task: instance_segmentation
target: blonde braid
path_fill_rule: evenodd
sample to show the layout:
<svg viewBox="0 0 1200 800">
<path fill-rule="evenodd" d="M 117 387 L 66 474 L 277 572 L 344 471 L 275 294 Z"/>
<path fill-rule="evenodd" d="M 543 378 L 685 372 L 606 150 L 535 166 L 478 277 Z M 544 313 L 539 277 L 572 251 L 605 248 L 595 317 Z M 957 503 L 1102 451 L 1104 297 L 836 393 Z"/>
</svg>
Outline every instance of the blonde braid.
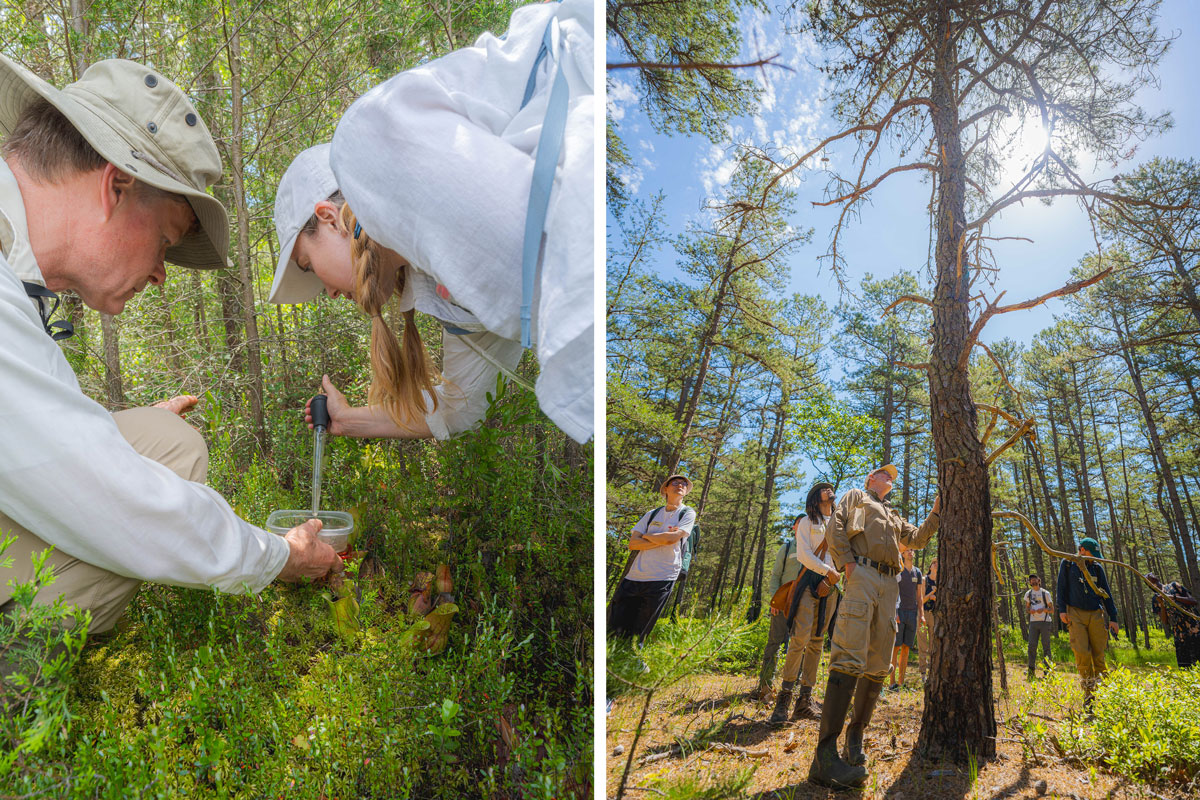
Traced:
<svg viewBox="0 0 1200 800">
<path fill-rule="evenodd" d="M 360 229 L 357 238 L 353 234 L 357 219 L 347 203 L 340 210 L 339 223 L 342 229 L 351 233 L 351 250 L 356 286 L 354 298 L 361 309 L 372 318 L 370 356 L 373 380 L 368 395 L 369 403 L 383 406 L 391 418 L 402 427 L 417 421 L 427 413 L 425 393 L 429 394 L 435 410 L 437 406 L 437 395 L 432 391 L 436 373 L 422 340 L 411 309 L 404 312 L 403 346 L 382 317 L 383 308 L 393 294 L 402 293 L 405 283 L 406 271 L 401 269 L 393 292 L 386 291 L 383 278 L 383 248 Z"/>
</svg>

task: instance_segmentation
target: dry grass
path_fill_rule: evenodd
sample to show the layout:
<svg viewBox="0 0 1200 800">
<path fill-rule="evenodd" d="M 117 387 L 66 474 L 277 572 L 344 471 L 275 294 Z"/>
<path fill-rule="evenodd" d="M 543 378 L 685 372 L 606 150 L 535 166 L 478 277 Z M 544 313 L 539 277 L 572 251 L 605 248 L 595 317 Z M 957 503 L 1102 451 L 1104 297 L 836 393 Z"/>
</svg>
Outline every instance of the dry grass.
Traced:
<svg viewBox="0 0 1200 800">
<path fill-rule="evenodd" d="M 761 800 L 839 797 L 890 798 L 897 800 L 961 800 L 965 798 L 1173 798 L 1184 798 L 1180 792 L 1132 783 L 1097 766 L 1059 757 L 1048 739 L 1063 726 L 1078 724 L 1081 697 L 1073 671 L 1060 671 L 1045 679 L 1027 683 L 1022 665 L 1008 671 L 1009 695 L 1001 696 L 997 677 L 998 756 L 981 764 L 975 777 L 968 766 L 925 762 L 913 753 L 925 699 L 914 664 L 908 678 L 909 687 L 894 693 L 885 690 L 866 734 L 870 779 L 864 791 L 838 793 L 807 783 L 807 775 L 816 741 L 818 721 L 800 721 L 775 730 L 765 723 L 773 706 L 748 698 L 755 681 L 751 676 L 704 675 L 684 680 L 654 697 L 627 786 L 626 797 L 657 797 L 662 789 L 689 777 L 708 787 L 752 765 L 756 768 L 746 795 Z M 641 698 L 629 695 L 618 700 L 607 720 L 607 796 L 614 797 L 629 753 L 614 755 L 615 747 L 629 748 L 642 706 Z M 818 680 L 817 695 L 824 694 L 825 676 L 823 668 Z"/>
</svg>

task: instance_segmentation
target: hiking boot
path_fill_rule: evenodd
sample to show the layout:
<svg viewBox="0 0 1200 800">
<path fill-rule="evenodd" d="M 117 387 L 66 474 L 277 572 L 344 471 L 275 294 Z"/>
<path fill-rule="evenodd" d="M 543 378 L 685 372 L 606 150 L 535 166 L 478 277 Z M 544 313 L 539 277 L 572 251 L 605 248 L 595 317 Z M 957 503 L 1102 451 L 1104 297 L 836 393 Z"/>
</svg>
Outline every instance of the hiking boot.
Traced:
<svg viewBox="0 0 1200 800">
<path fill-rule="evenodd" d="M 784 681 L 781 686 L 773 712 L 767 723 L 773 726 L 780 726 L 787 722 L 787 714 L 792 695 L 792 691 L 794 686 L 795 681 Z"/>
<path fill-rule="evenodd" d="M 836 671 L 831 671 L 828 683 L 820 722 L 818 742 L 808 777 L 811 782 L 833 788 L 852 788 L 862 786 L 868 778 L 867 770 L 862 765 L 852 766 L 842 760 L 838 753 L 837 741 L 844 725 L 846 713 L 851 701 L 856 681 L 855 677 Z"/>
<path fill-rule="evenodd" d="M 821 705 L 812 699 L 812 686 L 802 685 L 791 718 L 792 720 L 811 719 L 819 719 L 821 712 Z"/>
<path fill-rule="evenodd" d="M 846 730 L 845 757 L 846 762 L 851 765 L 865 764 L 866 758 L 862 748 L 865 731 L 870 720 L 882 688 L 882 682 L 876 682 L 864 676 L 859 678 L 856 686 L 851 721 Z"/>
</svg>

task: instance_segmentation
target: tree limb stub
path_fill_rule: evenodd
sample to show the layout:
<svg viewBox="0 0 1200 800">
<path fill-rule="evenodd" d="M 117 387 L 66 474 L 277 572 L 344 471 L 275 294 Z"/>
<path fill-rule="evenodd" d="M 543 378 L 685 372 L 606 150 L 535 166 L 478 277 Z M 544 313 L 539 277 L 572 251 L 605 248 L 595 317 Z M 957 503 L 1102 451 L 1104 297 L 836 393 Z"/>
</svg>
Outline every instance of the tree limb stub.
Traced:
<svg viewBox="0 0 1200 800">
<path fill-rule="evenodd" d="M 751 62 L 736 64 L 729 63 L 691 62 L 674 63 L 666 62 L 623 62 L 606 64 L 606 70 L 629 69 L 674 70 L 735 69 L 755 68 L 766 66 L 772 66 L 790 71 L 795 71 L 790 67 L 784 64 L 773 63 L 781 54 L 777 54 Z"/>
<path fill-rule="evenodd" d="M 1098 282 L 1110 274 L 1114 268 L 1108 267 L 1090 278 L 1070 282 L 1057 289 L 1032 299 L 1004 306 L 997 305 L 1006 292 L 1001 292 L 993 302 L 989 303 L 973 326 L 968 336 L 968 343 L 961 353 L 959 367 L 965 369 L 972 348 L 986 323 L 992 316 L 1013 311 L 1024 310 L 1038 306 L 1053 298 L 1076 293 Z"/>
<path fill-rule="evenodd" d="M 902 302 L 908 301 L 923 304 L 930 307 L 934 307 L 932 301 L 924 297 L 907 294 L 897 298 L 882 311 L 881 316 L 886 316 L 897 306 Z"/>
</svg>

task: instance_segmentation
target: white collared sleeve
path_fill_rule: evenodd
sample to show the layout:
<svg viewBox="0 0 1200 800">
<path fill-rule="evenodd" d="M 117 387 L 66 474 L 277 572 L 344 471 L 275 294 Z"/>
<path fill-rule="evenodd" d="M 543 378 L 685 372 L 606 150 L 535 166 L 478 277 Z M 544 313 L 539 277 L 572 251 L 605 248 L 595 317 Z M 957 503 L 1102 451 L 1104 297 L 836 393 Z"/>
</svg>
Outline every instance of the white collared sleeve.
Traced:
<svg viewBox="0 0 1200 800">
<path fill-rule="evenodd" d="M 438 402 L 436 408 L 424 417 L 435 438 L 443 440 L 476 427 L 486 414 L 489 405 L 487 395 L 496 391 L 499 364 L 509 371 L 514 370 L 521 358 L 523 350 L 521 344 L 490 333 L 459 335 L 443 332 L 443 383 L 434 387 Z M 480 350 L 472 349 L 472 344 Z"/>
<path fill-rule="evenodd" d="M 814 537 L 812 524 L 810 518 L 806 516 L 798 522 L 796 534 L 796 549 L 794 556 L 804 567 L 824 574 L 831 571 L 837 571 L 827 548 L 824 560 L 817 557 L 812 541 Z M 832 519 L 827 519 L 822 530 L 827 531 Z M 820 547 L 820 540 L 818 540 L 816 547 Z M 821 539 L 825 538 L 823 533 Z"/>
<path fill-rule="evenodd" d="M 286 563 L 289 551 L 286 542 L 241 520 L 215 490 L 183 479 L 167 468 L 138 454 L 121 435 L 110 413 L 83 394 L 58 345 L 44 332 L 32 305 L 8 264 L 0 257 L 0 436 L 4 446 L 0 461 L 0 510 L 59 550 L 82 561 L 128 577 L 193 588 L 215 587 L 227 592 L 258 591 L 270 583 Z"/>
</svg>

